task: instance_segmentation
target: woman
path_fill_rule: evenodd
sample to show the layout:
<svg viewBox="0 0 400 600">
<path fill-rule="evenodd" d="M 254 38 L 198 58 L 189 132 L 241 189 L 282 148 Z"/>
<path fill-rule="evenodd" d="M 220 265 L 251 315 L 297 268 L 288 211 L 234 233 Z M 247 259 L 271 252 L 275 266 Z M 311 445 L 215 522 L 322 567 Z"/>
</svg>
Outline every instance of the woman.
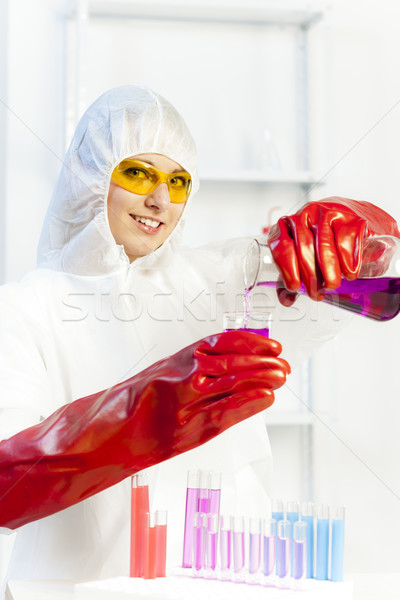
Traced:
<svg viewBox="0 0 400 600">
<path fill-rule="evenodd" d="M 27 275 L 20 283 L 3 286 L 0 295 L 1 334 L 0 455 L 2 493 L 0 504 L 1 525 L 7 529 L 19 527 L 8 579 L 89 579 L 128 574 L 129 552 L 129 474 L 162 462 L 151 469 L 154 506 L 169 508 L 169 562 L 179 564 L 182 542 L 185 476 L 188 467 L 213 468 L 223 470 L 224 510 L 267 511 L 271 466 L 270 450 L 262 418 L 245 418 L 265 408 L 273 401 L 273 389 L 282 385 L 290 366 L 279 356 L 280 343 L 240 333 L 220 334 L 222 312 L 233 307 L 236 294 L 242 292 L 243 241 L 232 240 L 201 249 L 184 248 L 179 241 L 191 199 L 198 188 L 194 143 L 181 117 L 166 100 L 146 88 L 125 86 L 102 95 L 82 117 L 67 154 L 43 228 L 38 255 L 39 270 Z M 312 217 L 297 224 L 295 216 L 273 230 L 273 252 L 292 293 L 296 291 L 300 263 L 300 280 L 314 277 L 295 236 L 312 224 Z M 362 205 L 350 200 L 350 207 L 336 202 L 333 221 L 352 225 L 343 247 L 338 243 L 336 260 L 341 274 L 357 276 L 362 239 L 374 232 L 374 214 L 369 220 L 355 215 Z M 305 317 L 299 321 L 277 320 L 273 334 L 282 341 L 286 355 L 295 361 L 327 335 L 320 323 L 310 324 Z M 351 274 L 341 260 L 343 252 L 354 257 Z M 393 219 L 376 209 L 380 222 L 393 228 Z M 327 258 L 322 250 L 314 263 L 324 266 Z M 329 220 L 332 210 L 320 205 Z M 303 243 L 315 249 L 307 235 Z"/>
</svg>

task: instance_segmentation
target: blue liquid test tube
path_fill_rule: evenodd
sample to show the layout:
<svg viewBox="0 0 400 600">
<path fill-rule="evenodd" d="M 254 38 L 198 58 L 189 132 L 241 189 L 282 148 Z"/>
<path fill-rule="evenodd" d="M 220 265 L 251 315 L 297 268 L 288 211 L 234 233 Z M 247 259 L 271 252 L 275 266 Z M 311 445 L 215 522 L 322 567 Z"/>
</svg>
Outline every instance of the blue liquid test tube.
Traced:
<svg viewBox="0 0 400 600">
<path fill-rule="evenodd" d="M 302 519 L 307 525 L 307 563 L 306 578 L 313 578 L 314 576 L 314 511 L 314 506 L 312 502 L 304 502 L 302 506 Z"/>
<path fill-rule="evenodd" d="M 273 586 L 275 583 L 276 549 L 276 526 L 277 524 L 275 519 L 265 519 L 263 523 L 263 584 L 269 586 Z"/>
<path fill-rule="evenodd" d="M 277 578 L 276 579 L 277 586 L 283 588 L 290 588 L 291 556 L 291 522 L 285 519 L 277 522 L 277 536 L 276 540 L 277 548 L 276 573 Z"/>
<path fill-rule="evenodd" d="M 293 575 L 294 587 L 297 589 L 301 588 L 306 575 L 307 553 L 307 524 L 303 521 L 298 521 L 293 524 Z"/>
<path fill-rule="evenodd" d="M 287 505 L 287 514 L 286 518 L 291 524 L 291 574 L 293 577 L 293 526 L 295 522 L 299 520 L 300 516 L 300 508 L 299 503 L 293 501 L 289 501 Z"/>
<path fill-rule="evenodd" d="M 331 558 L 330 581 L 343 581 L 344 553 L 345 518 L 345 506 L 341 506 L 336 508 L 334 516 L 332 520 L 332 533 L 331 554 Z"/>
<path fill-rule="evenodd" d="M 316 557 L 316 579 L 321 580 L 328 580 L 329 554 L 329 506 L 323 504 L 318 511 L 317 524 Z"/>
<path fill-rule="evenodd" d="M 248 583 L 253 584 L 259 583 L 260 579 L 261 551 L 262 522 L 260 518 L 252 517 L 249 521 L 249 549 L 248 572 Z"/>
<path fill-rule="evenodd" d="M 219 538 L 220 554 L 220 565 L 221 579 L 226 580 L 230 580 L 231 557 L 232 553 L 231 549 L 232 545 L 232 517 L 229 515 L 221 515 L 220 518 Z"/>
<path fill-rule="evenodd" d="M 233 580 L 237 582 L 243 582 L 245 579 L 245 541 L 244 518 L 241 516 L 235 516 L 233 522 Z"/>
</svg>

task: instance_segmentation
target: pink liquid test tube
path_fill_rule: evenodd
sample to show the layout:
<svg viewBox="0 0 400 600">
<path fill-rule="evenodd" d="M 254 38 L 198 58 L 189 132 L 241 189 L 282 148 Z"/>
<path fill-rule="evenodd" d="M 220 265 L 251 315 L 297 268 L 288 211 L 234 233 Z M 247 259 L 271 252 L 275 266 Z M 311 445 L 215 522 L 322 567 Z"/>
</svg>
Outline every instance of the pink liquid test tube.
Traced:
<svg viewBox="0 0 400 600">
<path fill-rule="evenodd" d="M 293 568 L 292 572 L 293 574 L 294 588 L 299 589 L 303 586 L 303 582 L 306 576 L 307 552 L 307 524 L 303 521 L 298 521 L 293 524 Z"/>
<path fill-rule="evenodd" d="M 210 475 L 210 501 L 209 512 L 212 514 L 216 514 L 219 518 L 220 510 L 221 486 L 221 471 L 212 471 Z"/>
<path fill-rule="evenodd" d="M 209 513 L 206 517 L 207 522 L 205 536 L 205 576 L 208 578 L 216 578 L 217 555 L 218 535 L 218 515 Z"/>
<path fill-rule="evenodd" d="M 156 547 L 156 540 L 155 517 L 154 513 L 147 513 L 146 518 L 146 524 L 144 532 L 144 554 L 143 552 L 144 560 L 143 577 L 146 579 L 155 579 L 155 569 Z"/>
<path fill-rule="evenodd" d="M 248 583 L 255 584 L 259 583 L 260 577 L 261 551 L 262 520 L 254 517 L 249 519 L 249 549 L 248 572 Z"/>
<path fill-rule="evenodd" d="M 231 557 L 231 550 L 232 528 L 232 517 L 228 515 L 221 515 L 220 520 L 219 536 L 220 554 L 220 558 L 221 578 L 225 580 L 230 579 Z"/>
<path fill-rule="evenodd" d="M 144 557 L 145 535 L 145 530 L 147 523 L 147 514 L 149 511 L 149 491 L 147 473 L 139 473 L 131 477 L 131 530 L 130 577 L 142 577 L 144 573 Z"/>
<path fill-rule="evenodd" d="M 277 522 L 277 545 L 276 568 L 276 573 L 277 577 L 276 581 L 278 587 L 286 588 L 290 588 L 291 556 L 291 522 L 285 519 Z"/>
<path fill-rule="evenodd" d="M 198 502 L 198 512 L 206 514 L 210 513 L 210 492 L 211 474 L 209 471 L 201 470 L 200 473 L 199 485 Z"/>
<path fill-rule="evenodd" d="M 184 533 L 182 567 L 187 568 L 192 568 L 193 546 L 193 535 L 194 515 L 199 511 L 198 507 L 199 493 L 199 480 L 200 474 L 199 470 L 189 470 L 187 476 L 187 482 L 186 503 Z"/>
<path fill-rule="evenodd" d="M 265 519 L 263 525 L 263 581 L 264 585 L 271 586 L 275 584 L 276 551 L 276 519 Z"/>
<path fill-rule="evenodd" d="M 155 514 L 155 577 L 166 577 L 166 564 L 167 542 L 167 511 L 163 510 L 157 510 Z"/>
<path fill-rule="evenodd" d="M 240 516 L 235 516 L 233 520 L 233 579 L 238 582 L 244 581 L 245 577 L 245 541 L 244 522 L 244 518 Z"/>
<path fill-rule="evenodd" d="M 192 529 L 193 541 L 192 574 L 197 577 L 202 577 L 204 573 L 205 561 L 205 545 L 207 521 L 207 515 L 197 512 L 194 516 L 194 525 Z"/>
</svg>

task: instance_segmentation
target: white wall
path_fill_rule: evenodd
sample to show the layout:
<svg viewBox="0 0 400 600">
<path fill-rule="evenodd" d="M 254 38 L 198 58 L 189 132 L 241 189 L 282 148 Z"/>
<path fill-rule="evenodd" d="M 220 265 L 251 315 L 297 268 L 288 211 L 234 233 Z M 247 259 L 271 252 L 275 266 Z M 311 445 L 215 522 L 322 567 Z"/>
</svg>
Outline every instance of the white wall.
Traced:
<svg viewBox="0 0 400 600">
<path fill-rule="evenodd" d="M 348 507 L 348 528 L 346 562 L 346 571 L 397 571 L 400 557 L 400 479 L 396 459 L 399 454 L 400 409 L 397 397 L 398 336 L 400 332 L 400 319 L 380 325 L 358 318 L 345 331 L 318 354 L 313 370 L 315 409 L 321 421 L 315 440 L 315 500 L 342 502 Z M 325 187 L 314 190 L 313 198 L 334 194 L 376 202 L 400 221 L 400 207 L 398 201 L 398 143 L 400 124 L 400 41 L 398 33 L 400 10 L 397 1 L 331 0 L 330 29 L 317 27 L 310 50 L 332 43 L 330 56 L 316 51 L 310 64 L 312 86 L 311 103 L 313 125 L 312 164 L 318 171 L 326 174 Z M 6 211 L 5 267 L 7 279 L 15 279 L 34 266 L 36 246 L 44 213 L 55 181 L 64 147 L 65 88 L 64 24 L 61 12 L 69 2 L 13 0 L 9 4 L 7 103 L 10 109 L 7 120 Z M 222 219 L 224 237 L 237 234 L 242 224 L 248 234 L 267 221 L 272 198 L 259 198 L 243 203 L 244 193 L 225 191 L 216 208 L 206 189 L 193 212 L 195 227 L 187 233 L 197 236 L 201 223 L 207 223 L 207 239 L 220 236 Z M 107 42 L 90 59 L 97 61 L 100 77 L 91 83 L 93 96 L 114 84 L 105 76 L 118 64 L 118 55 L 112 61 L 111 46 Z M 286 430 L 276 458 L 276 468 L 283 476 L 278 484 L 286 495 L 298 489 L 298 483 L 288 484 L 283 475 L 296 446 L 293 440 L 299 434 Z M 151 75 L 161 86 L 175 64 L 164 62 L 162 50 L 158 60 L 164 74 Z M 220 89 L 214 87 L 215 101 L 205 96 L 206 114 L 221 100 Z M 236 74 L 221 71 L 221 86 L 228 86 L 228 79 L 241 83 Z M 282 202 L 285 210 L 297 202 L 298 197 L 289 192 Z M 201 128 L 188 111 L 187 119 L 195 131 L 204 138 Z M 103 38 L 100 25 L 91 33 L 93 40 Z M 200 102 L 204 89 L 199 86 L 193 89 Z M 279 86 L 270 91 L 275 99 L 282 93 Z M 214 163 L 223 158 L 220 151 L 212 156 Z M 121 84 L 127 73 L 117 71 Z M 186 86 L 180 92 L 193 94 L 193 90 Z M 324 411 L 326 405 L 335 408 L 328 415 Z M 232 218 L 233 207 L 240 215 L 239 219 Z M 132 52 L 132 66 L 138 57 Z M 210 209 L 216 217 L 210 222 Z"/>
</svg>

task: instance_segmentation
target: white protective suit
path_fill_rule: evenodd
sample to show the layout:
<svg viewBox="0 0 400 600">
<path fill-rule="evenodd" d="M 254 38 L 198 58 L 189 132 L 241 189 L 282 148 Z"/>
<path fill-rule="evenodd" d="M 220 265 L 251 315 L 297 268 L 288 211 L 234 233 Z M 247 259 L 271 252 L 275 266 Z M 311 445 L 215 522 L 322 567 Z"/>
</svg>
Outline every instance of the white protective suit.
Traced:
<svg viewBox="0 0 400 600">
<path fill-rule="evenodd" d="M 212 333 L 222 331 L 222 311 L 241 307 L 243 240 L 232 240 L 197 249 L 180 246 L 182 227 L 198 185 L 194 144 L 181 117 L 168 102 L 148 89 L 126 86 L 105 93 L 91 106 L 80 121 L 61 170 L 56 189 L 45 220 L 38 253 L 38 268 L 18 283 L 10 283 L 0 288 L 0 440 L 44 419 L 62 405 L 122 382 L 151 364 Z M 19 528 L 8 575 L 8 579 L 92 579 L 129 574 L 130 483 L 129 479 L 70 508 Z M 169 510 L 168 565 L 181 563 L 187 468 L 198 467 L 223 471 L 222 510 L 266 514 L 269 508 L 268 492 L 271 484 L 271 453 L 262 415 L 236 425 L 205 445 L 151 468 L 151 506 Z M 176 230 L 158 250 L 130 264 L 123 247 L 116 245 L 107 221 L 107 198 L 111 172 L 122 159 L 142 153 L 164 154 L 192 174 L 193 190 Z M 330 321 L 325 332 L 305 315 L 306 300 L 298 301 L 293 309 L 278 309 L 275 293 L 268 306 L 274 313 L 273 336 L 283 344 L 282 356 L 294 365 L 334 331 Z"/>
</svg>

